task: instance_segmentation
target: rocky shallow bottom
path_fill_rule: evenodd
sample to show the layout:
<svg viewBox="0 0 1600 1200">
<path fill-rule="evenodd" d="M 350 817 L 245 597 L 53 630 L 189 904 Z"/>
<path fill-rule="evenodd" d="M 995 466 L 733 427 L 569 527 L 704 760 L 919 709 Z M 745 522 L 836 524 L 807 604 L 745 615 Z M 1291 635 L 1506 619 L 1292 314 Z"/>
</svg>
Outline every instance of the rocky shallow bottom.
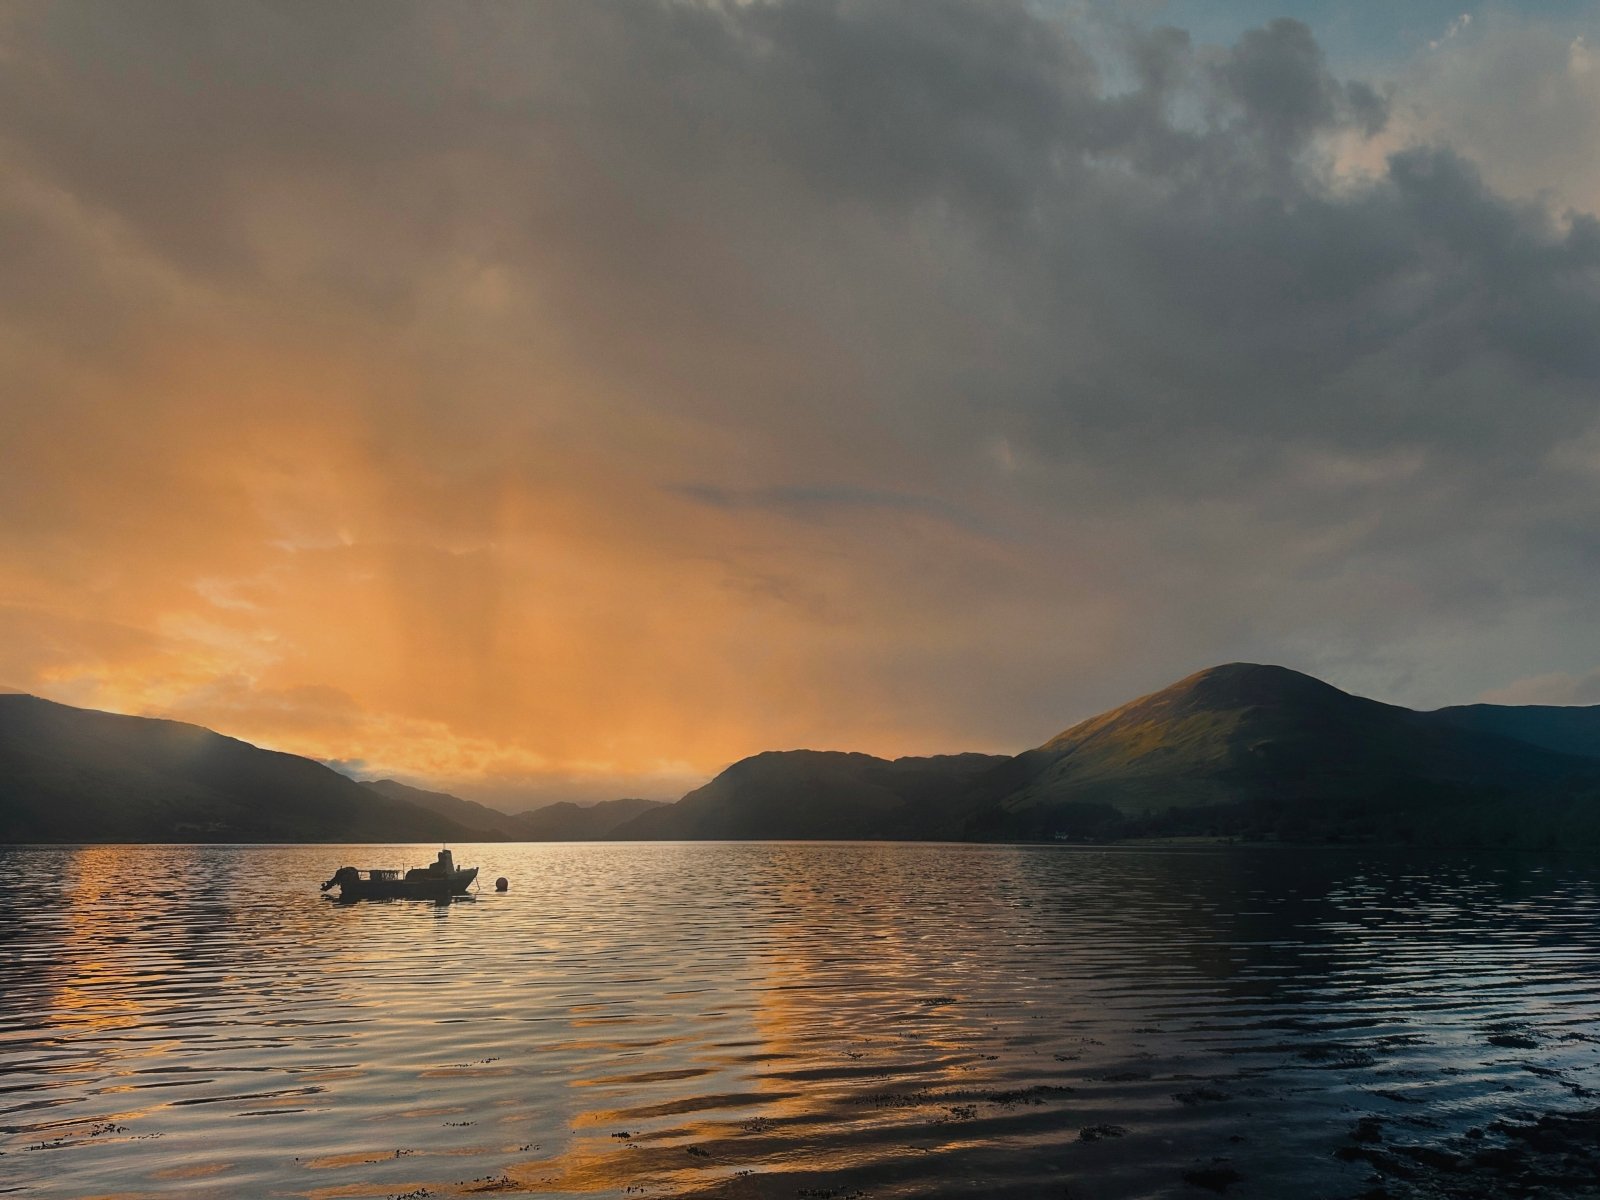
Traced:
<svg viewBox="0 0 1600 1200">
<path fill-rule="evenodd" d="M 1351 1131 L 1350 1144 L 1337 1151 L 1342 1160 L 1369 1163 L 1374 1170 L 1370 1188 L 1358 1194 L 1359 1200 L 1504 1200 L 1534 1197 L 1600 1197 L 1600 1109 L 1568 1113 L 1549 1113 L 1521 1120 L 1503 1119 L 1467 1130 L 1464 1134 L 1425 1144 L 1392 1137 L 1381 1118 L 1363 1117 Z"/>
</svg>

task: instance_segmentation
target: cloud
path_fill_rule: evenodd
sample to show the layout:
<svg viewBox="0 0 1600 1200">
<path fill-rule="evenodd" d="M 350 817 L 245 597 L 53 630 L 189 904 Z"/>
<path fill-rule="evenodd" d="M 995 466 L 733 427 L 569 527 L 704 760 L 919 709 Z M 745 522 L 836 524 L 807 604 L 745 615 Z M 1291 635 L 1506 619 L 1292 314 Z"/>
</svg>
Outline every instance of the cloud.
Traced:
<svg viewBox="0 0 1600 1200">
<path fill-rule="evenodd" d="M 1449 36 L 1409 67 L 1403 84 L 1407 99 L 1395 132 L 1407 137 L 1445 140 L 1481 164 L 1486 177 L 1497 190 L 1515 196 L 1544 197 L 1555 207 L 1594 213 L 1600 206 L 1600 166 L 1586 149 L 1600 137 L 1600 69 L 1596 68 L 1592 8 L 1568 22 L 1541 21 L 1504 8 L 1488 10 L 1480 21 L 1452 24 Z"/>
<path fill-rule="evenodd" d="M 367 763 L 360 759 L 323 759 L 322 764 L 353 779 L 359 780 L 370 777 Z"/>
<path fill-rule="evenodd" d="M 1600 227 L 1576 143 L 1588 126 L 1587 47 L 1534 24 L 1475 23 L 1390 79 L 1347 79 L 1306 24 L 1280 19 L 1215 48 L 1173 29 L 1087 27 L 1019 2 L 746 4 L 13 6 L 0 26 L 0 229 L 9 267 L 0 283 L 0 596 L 8 682 L 83 702 L 180 715 L 324 757 L 491 789 L 644 792 L 769 746 L 832 745 L 891 753 L 1029 745 L 1085 714 L 1217 660 L 1278 658 L 1393 699 L 1447 702 L 1568 660 L 1597 661 L 1592 447 L 1600 436 Z"/>
<path fill-rule="evenodd" d="M 1328 71 L 1323 54 L 1310 29 L 1299 21 L 1281 17 L 1263 28 L 1248 30 L 1213 68 L 1226 94 L 1239 104 L 1247 124 L 1259 130 L 1279 156 L 1301 150 L 1310 137 L 1345 124 L 1355 125 L 1368 137 L 1379 132 L 1387 121 L 1387 106 L 1382 97 L 1366 82 L 1340 82 Z"/>
<path fill-rule="evenodd" d="M 1485 702 L 1503 704 L 1582 705 L 1600 705 L 1600 668 L 1577 676 L 1564 672 L 1558 672 L 1517 680 L 1503 687 L 1486 691 L 1482 698 Z"/>
<path fill-rule="evenodd" d="M 928 518 L 975 532 L 983 531 L 982 523 L 975 517 L 936 497 L 905 494 L 859 487 L 793 486 L 730 488 L 704 484 L 669 485 L 665 490 L 700 504 L 725 511 L 748 510 L 767 511 L 804 520 L 828 518 L 857 519 L 870 514 L 906 514 Z"/>
</svg>

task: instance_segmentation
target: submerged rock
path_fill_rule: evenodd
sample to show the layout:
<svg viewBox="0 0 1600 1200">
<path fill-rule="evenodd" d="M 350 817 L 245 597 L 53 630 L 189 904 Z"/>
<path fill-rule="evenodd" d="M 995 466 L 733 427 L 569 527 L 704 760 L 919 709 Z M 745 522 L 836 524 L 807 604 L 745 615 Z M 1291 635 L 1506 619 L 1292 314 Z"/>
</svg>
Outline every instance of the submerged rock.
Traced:
<svg viewBox="0 0 1600 1200">
<path fill-rule="evenodd" d="M 1128 1131 L 1125 1127 L 1114 1125 L 1102 1124 L 1082 1128 L 1079 1133 L 1079 1140 L 1085 1142 L 1092 1142 L 1109 1138 L 1119 1138 L 1127 1135 Z"/>
<path fill-rule="evenodd" d="M 1592 1200 L 1600 1199 L 1600 1113 L 1599 1109 L 1576 1113 L 1548 1113 L 1527 1124 L 1501 1120 L 1436 1144 L 1374 1144 L 1381 1140 L 1374 1118 L 1363 1118 L 1352 1131 L 1352 1144 L 1336 1152 L 1342 1160 L 1367 1162 L 1377 1171 L 1381 1181 L 1361 1196 L 1370 1200 L 1519 1200 L 1529 1197 L 1546 1196 Z"/>
</svg>

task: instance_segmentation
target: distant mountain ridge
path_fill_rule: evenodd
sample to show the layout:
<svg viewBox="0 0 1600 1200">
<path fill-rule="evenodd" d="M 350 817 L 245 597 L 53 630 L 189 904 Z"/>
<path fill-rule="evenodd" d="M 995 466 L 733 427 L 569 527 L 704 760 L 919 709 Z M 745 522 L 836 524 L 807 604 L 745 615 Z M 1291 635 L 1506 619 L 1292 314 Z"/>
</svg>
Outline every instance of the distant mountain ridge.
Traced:
<svg viewBox="0 0 1600 1200">
<path fill-rule="evenodd" d="M 1600 756 L 1600 706 L 1511 706 L 1484 704 L 1440 708 L 1430 715 L 1464 729 L 1508 737 L 1550 750 L 1587 757 Z"/>
<path fill-rule="evenodd" d="M 691 792 L 675 804 L 654 809 L 618 826 L 610 836 L 620 839 L 798 839 L 898 838 L 911 840 L 958 836 L 961 818 L 980 778 L 1009 760 L 1001 756 L 974 754 L 886 760 L 863 754 L 801 750 L 760 754 L 734 764 L 706 785 Z"/>
<path fill-rule="evenodd" d="M 262 749 L 193 724 L 75 708 L 22 693 L 0 695 L 0 842 L 155 842 L 587 840 L 606 836 L 616 825 L 662 803 L 648 800 L 617 800 L 586 807 L 561 803 L 510 815 L 480 804 L 388 780 L 359 783 L 311 759 Z"/>
<path fill-rule="evenodd" d="M 739 761 L 674 804 L 624 799 L 586 807 L 560 803 L 515 814 L 386 779 L 357 783 L 314 761 L 260 749 L 192 725 L 76 709 L 22 694 L 0 695 L 0 841 L 270 841 L 705 839 L 1099 840 L 1199 836 L 1285 841 L 1363 841 L 1502 846 L 1600 846 L 1600 707 L 1465 705 L 1424 713 L 1351 695 L 1313 677 L 1278 666 L 1236 663 L 1208 669 L 1079 724 L 1017 756 L 962 754 L 887 760 L 863 754 L 808 750 L 767 752 Z"/>
<path fill-rule="evenodd" d="M 0 695 L 0 842 L 432 841 L 477 839 L 479 831 L 411 804 L 376 795 L 330 768 L 301 757 L 261 749 L 191 724 L 73 708 L 24 694 Z"/>
<path fill-rule="evenodd" d="M 1424 713 L 1351 695 L 1313 677 L 1279 666 L 1237 663 L 1209 669 L 1067 729 L 1041 746 L 1011 758 L 980 756 L 898 761 L 919 766 L 916 786 L 893 787 L 893 764 L 863 755 L 827 755 L 808 750 L 765 754 L 741 761 L 678 803 L 618 827 L 616 838 L 847 837 L 918 837 L 969 840 L 1214 836 L 1285 840 L 1466 842 L 1499 845 L 1541 843 L 1569 836 L 1600 845 L 1600 708 L 1537 710 L 1481 705 Z M 924 764 L 962 761 L 934 784 Z"/>
<path fill-rule="evenodd" d="M 587 806 L 561 802 L 512 814 L 444 793 L 423 790 L 394 780 L 361 781 L 361 786 L 388 798 L 408 803 L 477 829 L 491 831 L 507 839 L 525 841 L 597 840 L 606 836 L 621 823 L 662 805 L 666 802 L 630 798 L 606 801 Z"/>
<path fill-rule="evenodd" d="M 600 840 L 609 836 L 622 824 L 645 813 L 667 806 L 667 802 L 638 798 L 621 798 L 582 806 L 569 801 L 555 803 L 514 814 L 512 818 L 518 837 L 528 841 Z"/>
</svg>

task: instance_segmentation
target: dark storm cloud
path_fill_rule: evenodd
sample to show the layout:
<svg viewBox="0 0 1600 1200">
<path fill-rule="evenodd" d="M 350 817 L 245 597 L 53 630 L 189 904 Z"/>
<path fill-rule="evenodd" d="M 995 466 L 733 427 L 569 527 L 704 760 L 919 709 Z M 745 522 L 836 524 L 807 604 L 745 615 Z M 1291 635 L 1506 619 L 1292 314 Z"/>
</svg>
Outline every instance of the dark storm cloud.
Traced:
<svg viewBox="0 0 1600 1200">
<path fill-rule="evenodd" d="M 532 5 L 266 4 L 11 6 L 0 29 L 0 234 L 11 247 L 0 306 L 28 342 L 5 369 L 39 390 L 93 346 L 106 373 L 148 360 L 144 335 L 323 349 L 381 387 L 325 387 L 301 419 L 334 422 L 383 468 L 391 504 L 443 543 L 497 548 L 495 522 L 522 488 L 581 528 L 583 545 L 637 537 L 663 579 L 686 562 L 724 564 L 730 596 L 767 594 L 738 580 L 804 580 L 808 602 L 766 644 L 811 646 L 805 612 L 827 613 L 827 636 L 769 707 L 833 689 L 908 704 L 919 730 L 1013 741 L 1214 660 L 1283 657 L 1404 698 L 1452 700 L 1568 653 L 1600 662 L 1591 617 L 1600 470 L 1600 224 L 1501 193 L 1461 146 L 1394 132 L 1403 99 L 1389 83 L 1342 78 L 1305 24 L 1281 19 L 1216 48 L 1172 29 L 1094 26 L 999 0 L 707 4 L 578 1 Z M 5 502 L 75 536 L 46 469 L 21 464 Z M 113 459 L 134 460 L 146 401 L 129 396 Z M 206 410 L 246 422 L 262 403 L 216 386 Z M 658 672 L 670 692 L 714 650 Z M 1419 677 L 1416 662 L 1448 654 L 1459 666 Z M 1536 625 L 1482 655 L 1461 650 Z"/>
</svg>

